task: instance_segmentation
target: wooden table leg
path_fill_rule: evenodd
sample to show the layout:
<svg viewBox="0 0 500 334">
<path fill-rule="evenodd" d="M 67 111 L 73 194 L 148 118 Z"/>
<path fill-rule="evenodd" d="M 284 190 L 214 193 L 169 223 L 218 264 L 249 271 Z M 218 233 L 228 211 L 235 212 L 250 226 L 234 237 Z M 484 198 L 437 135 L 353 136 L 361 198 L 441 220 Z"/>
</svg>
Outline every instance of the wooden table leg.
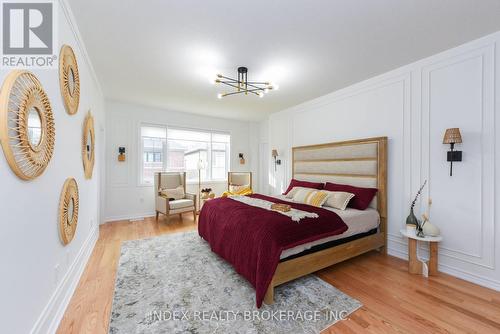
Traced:
<svg viewBox="0 0 500 334">
<path fill-rule="evenodd" d="M 429 268 L 429 275 L 437 275 L 438 273 L 438 242 L 429 242 L 430 256 L 428 268 Z"/>
<path fill-rule="evenodd" d="M 417 240 L 409 238 L 408 241 L 408 247 L 409 263 L 408 272 L 412 274 L 422 274 L 422 264 L 417 257 Z"/>
</svg>

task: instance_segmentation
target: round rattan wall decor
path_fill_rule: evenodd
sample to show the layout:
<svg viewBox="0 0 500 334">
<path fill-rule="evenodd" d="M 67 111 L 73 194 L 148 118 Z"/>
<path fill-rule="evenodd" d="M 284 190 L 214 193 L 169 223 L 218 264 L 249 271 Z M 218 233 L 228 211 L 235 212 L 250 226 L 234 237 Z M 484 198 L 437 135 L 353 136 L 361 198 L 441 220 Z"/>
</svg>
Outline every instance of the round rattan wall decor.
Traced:
<svg viewBox="0 0 500 334">
<path fill-rule="evenodd" d="M 55 139 L 55 129 L 54 118 L 48 97 L 39 81 L 33 73 L 23 70 L 13 70 L 6 78 L 0 92 L 0 140 L 6 159 L 14 173 L 23 180 L 30 180 L 36 178 L 44 172 L 53 155 Z"/>
<path fill-rule="evenodd" d="M 59 227 L 61 239 L 64 245 L 67 245 L 74 237 L 78 222 L 79 200 L 78 186 L 74 178 L 67 178 L 62 189 L 59 206 Z"/>
<path fill-rule="evenodd" d="M 92 177 L 93 170 L 95 158 L 95 143 L 94 120 L 89 110 L 84 120 L 83 132 L 82 145 L 82 155 L 84 171 L 86 179 L 91 179 Z"/>
<path fill-rule="evenodd" d="M 77 113 L 79 104 L 80 94 L 80 80 L 76 58 L 72 48 L 68 45 L 63 45 L 60 51 L 59 60 L 59 76 L 61 92 L 66 110 L 68 114 L 73 115 Z"/>
</svg>

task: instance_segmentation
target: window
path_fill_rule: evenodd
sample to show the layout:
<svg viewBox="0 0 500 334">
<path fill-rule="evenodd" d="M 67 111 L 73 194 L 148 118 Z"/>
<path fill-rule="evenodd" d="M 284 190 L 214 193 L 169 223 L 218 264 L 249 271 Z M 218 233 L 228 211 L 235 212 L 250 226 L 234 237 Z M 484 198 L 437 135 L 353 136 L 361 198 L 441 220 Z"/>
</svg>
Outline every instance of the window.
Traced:
<svg viewBox="0 0 500 334">
<path fill-rule="evenodd" d="M 143 126 L 141 130 L 142 165 L 141 184 L 153 184 L 154 178 L 154 173 L 163 170 L 163 153 L 166 140 L 166 128 L 157 127 Z"/>
<path fill-rule="evenodd" d="M 229 169 L 230 134 L 225 133 L 185 129 L 179 128 L 163 127 L 141 126 L 142 162 L 141 184 L 153 184 L 154 173 L 160 171 L 186 171 L 187 181 L 196 182 L 200 176 L 202 181 L 225 180 Z M 203 168 L 199 171 L 198 166 Z"/>
</svg>

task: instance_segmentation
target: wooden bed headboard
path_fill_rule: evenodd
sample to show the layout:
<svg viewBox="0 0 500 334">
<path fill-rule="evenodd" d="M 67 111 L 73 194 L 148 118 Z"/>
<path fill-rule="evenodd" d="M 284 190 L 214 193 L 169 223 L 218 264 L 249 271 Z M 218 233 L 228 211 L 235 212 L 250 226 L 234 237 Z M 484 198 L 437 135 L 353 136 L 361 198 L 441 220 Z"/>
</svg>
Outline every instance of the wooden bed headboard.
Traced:
<svg viewBox="0 0 500 334">
<path fill-rule="evenodd" d="M 377 188 L 378 192 L 370 206 L 377 209 L 381 218 L 380 230 L 386 234 L 387 230 L 387 137 L 372 138 L 344 141 L 315 145 L 292 147 L 292 177 L 299 180 L 321 182 L 331 182 L 356 186 Z"/>
</svg>

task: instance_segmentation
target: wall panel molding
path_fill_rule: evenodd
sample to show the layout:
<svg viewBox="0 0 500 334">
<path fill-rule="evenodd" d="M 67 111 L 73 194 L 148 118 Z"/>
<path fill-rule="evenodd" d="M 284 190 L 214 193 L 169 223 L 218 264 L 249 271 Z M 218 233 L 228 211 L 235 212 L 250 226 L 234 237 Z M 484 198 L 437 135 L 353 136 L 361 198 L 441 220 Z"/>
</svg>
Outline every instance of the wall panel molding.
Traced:
<svg viewBox="0 0 500 334">
<path fill-rule="evenodd" d="M 432 94 L 433 74 L 456 67 L 468 62 L 476 61 L 481 66 L 477 70 L 481 72 L 481 111 L 480 115 L 481 119 L 481 189 L 479 195 L 481 204 L 479 221 L 480 225 L 480 242 L 476 245 L 478 249 L 473 252 L 446 246 L 446 238 L 440 245 L 440 255 L 491 269 L 494 269 L 495 254 L 494 241 L 495 218 L 494 190 L 493 186 L 495 178 L 494 171 L 494 115 L 494 59 L 495 51 L 494 44 L 472 50 L 431 63 L 421 68 L 422 84 L 422 125 L 421 129 L 422 151 L 422 179 L 428 179 L 429 183 L 426 193 L 426 198 L 432 197 L 433 177 L 431 173 L 432 159 L 430 155 L 432 145 L 437 145 L 431 141 L 432 114 L 433 108 Z M 470 235 L 463 235 L 463 245 L 469 245 L 471 241 Z M 476 194 L 467 193 L 464 188 L 464 196 L 475 196 Z M 460 168 L 461 163 L 457 163 L 455 168 Z M 470 217 L 472 224 L 475 217 Z M 464 136 L 464 143 L 468 139 Z M 453 120 L 449 119 L 451 125 Z"/>
</svg>

